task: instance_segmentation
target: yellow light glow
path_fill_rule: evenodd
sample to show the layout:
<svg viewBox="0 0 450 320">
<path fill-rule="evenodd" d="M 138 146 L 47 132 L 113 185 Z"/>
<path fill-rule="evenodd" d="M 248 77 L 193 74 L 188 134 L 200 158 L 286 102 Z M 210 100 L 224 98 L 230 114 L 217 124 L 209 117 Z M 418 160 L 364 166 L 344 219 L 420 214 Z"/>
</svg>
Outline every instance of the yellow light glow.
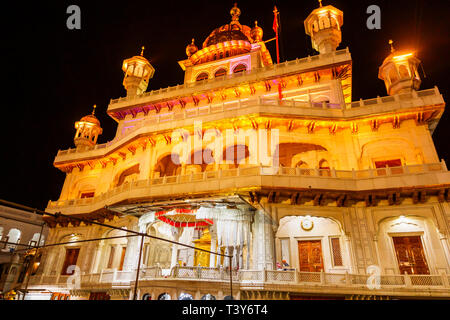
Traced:
<svg viewBox="0 0 450 320">
<path fill-rule="evenodd" d="M 409 57 L 413 55 L 413 53 L 408 53 L 406 54 L 401 55 L 397 56 L 394 56 L 393 59 L 396 60 L 401 60 L 405 58 Z"/>
</svg>

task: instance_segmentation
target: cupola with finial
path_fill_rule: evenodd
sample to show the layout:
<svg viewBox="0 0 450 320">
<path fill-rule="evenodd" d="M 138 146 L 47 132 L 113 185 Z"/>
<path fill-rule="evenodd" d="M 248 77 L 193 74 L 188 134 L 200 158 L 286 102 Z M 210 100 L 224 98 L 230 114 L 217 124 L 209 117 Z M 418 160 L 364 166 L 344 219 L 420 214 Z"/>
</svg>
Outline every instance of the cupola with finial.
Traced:
<svg viewBox="0 0 450 320">
<path fill-rule="evenodd" d="M 195 42 L 195 39 L 192 39 L 192 41 L 186 48 L 186 55 L 189 57 L 196 53 L 198 51 L 198 47 L 196 46 L 194 42 Z"/>
<path fill-rule="evenodd" d="M 343 24 L 343 12 L 340 10 L 330 5 L 326 6 L 322 6 L 322 0 L 319 0 L 320 7 L 312 11 L 310 15 L 304 21 L 305 30 L 306 34 L 310 36 L 313 48 L 321 54 L 331 52 L 336 50 L 342 40 L 341 27 Z"/>
<path fill-rule="evenodd" d="M 262 28 L 258 26 L 258 22 L 256 21 L 255 20 L 255 25 L 251 30 L 250 34 L 252 39 L 255 43 L 262 41 L 263 35 L 263 30 Z"/>
<path fill-rule="evenodd" d="M 95 116 L 95 110 L 96 106 L 94 104 L 92 114 L 85 116 L 75 123 L 76 133 L 74 138 L 74 142 L 78 150 L 79 149 L 87 149 L 94 146 L 97 142 L 98 136 L 102 133 L 102 129 L 99 121 Z"/>
<path fill-rule="evenodd" d="M 391 53 L 383 62 L 379 69 L 378 77 L 385 82 L 388 95 L 394 95 L 398 93 L 402 93 L 409 92 L 413 90 L 418 90 L 421 84 L 421 80 L 418 74 L 418 67 L 421 61 L 415 57 L 415 53 L 411 50 L 403 50 L 399 51 L 395 50 L 392 39 L 388 41 L 391 47 Z"/>
<path fill-rule="evenodd" d="M 142 46 L 142 50 L 140 56 L 135 56 L 131 58 L 127 59 L 123 61 L 122 69 L 124 72 L 124 77 L 123 84 L 127 92 L 127 96 L 134 96 L 142 94 L 147 88 L 149 79 L 153 77 L 155 70 L 149 62 L 143 55 L 144 49 Z"/>
</svg>

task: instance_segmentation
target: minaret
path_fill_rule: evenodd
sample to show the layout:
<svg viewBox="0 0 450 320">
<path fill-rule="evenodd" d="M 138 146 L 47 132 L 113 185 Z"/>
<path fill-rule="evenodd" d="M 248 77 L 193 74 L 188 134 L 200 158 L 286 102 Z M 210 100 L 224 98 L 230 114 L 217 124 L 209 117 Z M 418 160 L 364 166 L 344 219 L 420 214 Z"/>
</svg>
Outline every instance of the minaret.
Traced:
<svg viewBox="0 0 450 320">
<path fill-rule="evenodd" d="M 123 61 L 122 69 L 124 72 L 124 79 L 123 84 L 127 92 L 127 96 L 134 96 L 142 94 L 147 88 L 149 79 L 153 77 L 155 70 L 146 58 L 143 57 L 144 47 L 143 46 L 140 56 L 135 56 L 131 58 L 127 59 Z"/>
<path fill-rule="evenodd" d="M 102 129 L 99 120 L 94 116 L 95 112 L 96 104 L 93 108 L 92 114 L 85 116 L 75 123 L 75 127 L 77 130 L 74 138 L 74 142 L 78 150 L 79 149 L 87 149 L 94 146 L 96 144 L 98 136 L 102 133 Z"/>
<path fill-rule="evenodd" d="M 391 47 L 391 53 L 383 62 L 379 69 L 378 77 L 385 82 L 388 95 L 394 95 L 398 93 L 404 93 L 419 89 L 421 81 L 417 71 L 419 65 L 421 61 L 415 57 L 415 52 L 409 50 L 395 51 L 393 44 L 393 40 L 388 40 Z"/>
<path fill-rule="evenodd" d="M 311 38 L 313 48 L 321 54 L 335 51 L 341 41 L 341 27 L 343 24 L 343 12 L 340 10 L 330 5 L 322 7 L 322 0 L 319 0 L 320 7 L 312 11 L 310 15 L 304 20 L 305 31 Z"/>
</svg>

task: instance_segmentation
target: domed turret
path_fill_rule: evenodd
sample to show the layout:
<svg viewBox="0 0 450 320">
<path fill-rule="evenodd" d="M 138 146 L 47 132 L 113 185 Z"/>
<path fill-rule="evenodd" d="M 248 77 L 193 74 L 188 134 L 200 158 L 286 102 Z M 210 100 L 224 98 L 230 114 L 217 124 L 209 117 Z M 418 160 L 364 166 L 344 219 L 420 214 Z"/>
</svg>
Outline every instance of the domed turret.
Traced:
<svg viewBox="0 0 450 320">
<path fill-rule="evenodd" d="M 74 142 L 78 150 L 79 149 L 90 148 L 96 144 L 98 137 L 102 132 L 102 128 L 101 128 L 99 120 L 95 116 L 95 111 L 96 105 L 94 105 L 92 114 L 82 117 L 81 120 L 75 123 L 75 127 L 77 130 L 74 138 Z"/>
<path fill-rule="evenodd" d="M 385 82 L 388 95 L 394 95 L 398 93 L 410 92 L 412 90 L 418 90 L 421 84 L 421 80 L 417 72 L 418 66 L 421 61 L 415 57 L 415 51 L 407 50 L 398 51 L 394 49 L 392 40 L 388 40 L 391 47 L 391 53 L 383 62 L 379 69 L 378 77 Z"/>
<path fill-rule="evenodd" d="M 142 94 L 147 89 L 148 85 L 148 80 L 153 77 L 155 70 L 149 62 L 143 55 L 144 47 L 142 47 L 141 55 L 130 58 L 123 61 L 122 70 L 125 72 L 123 84 L 127 92 L 127 96 L 134 96 Z"/>
<path fill-rule="evenodd" d="M 341 41 L 341 27 L 343 24 L 343 12 L 340 10 L 330 5 L 323 7 L 322 4 L 322 0 L 319 0 L 320 7 L 312 11 L 310 15 L 304 20 L 305 31 L 307 35 L 311 36 L 312 45 L 315 50 L 322 54 L 331 52 L 336 50 Z"/>
<path fill-rule="evenodd" d="M 255 26 L 251 29 L 251 33 L 250 34 L 253 41 L 254 42 L 258 42 L 262 41 L 263 35 L 263 30 L 262 28 L 258 26 L 258 22 L 256 20 L 255 22 Z"/>
<path fill-rule="evenodd" d="M 189 57 L 194 54 L 198 51 L 198 47 L 196 46 L 194 42 L 196 40 L 192 39 L 192 41 L 186 48 L 186 55 Z"/>
</svg>

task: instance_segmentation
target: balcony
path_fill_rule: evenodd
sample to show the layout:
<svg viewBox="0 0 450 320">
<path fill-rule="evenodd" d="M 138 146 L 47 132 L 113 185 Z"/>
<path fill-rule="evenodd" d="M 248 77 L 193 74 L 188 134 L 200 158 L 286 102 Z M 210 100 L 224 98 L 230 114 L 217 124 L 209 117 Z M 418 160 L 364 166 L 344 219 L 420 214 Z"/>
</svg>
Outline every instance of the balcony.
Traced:
<svg viewBox="0 0 450 320">
<path fill-rule="evenodd" d="M 405 275 L 395 274 L 389 275 L 383 274 L 379 276 L 379 282 L 369 279 L 370 275 L 364 274 L 317 272 L 302 272 L 292 269 L 287 271 L 271 270 L 233 270 L 233 285 L 241 291 L 264 290 L 270 291 L 309 292 L 341 294 L 374 294 L 394 296 L 441 297 L 450 297 L 450 275 L 445 274 L 437 275 Z M 140 270 L 139 282 L 146 286 L 150 286 L 152 281 L 158 281 L 159 285 L 163 285 L 162 281 L 167 281 L 166 286 L 177 280 L 177 286 L 182 286 L 184 281 L 197 281 L 199 285 L 204 282 L 229 283 L 230 279 L 229 271 L 221 268 L 195 267 L 186 267 L 176 266 L 170 270 L 169 274 L 164 277 L 163 270 L 158 267 L 148 267 Z M 136 270 L 132 271 L 107 271 L 95 274 L 81 274 L 80 289 L 119 288 L 127 289 L 133 286 L 136 278 Z M 41 275 L 31 277 L 29 286 L 46 288 L 51 287 L 67 287 L 67 276 L 49 276 Z"/>
<path fill-rule="evenodd" d="M 172 130 L 187 125 L 192 125 L 194 120 L 211 121 L 228 117 L 232 114 L 239 116 L 250 114 L 272 114 L 289 115 L 295 117 L 311 117 L 327 119 L 353 119 L 383 112 L 391 112 L 432 105 L 443 105 L 444 101 L 437 87 L 431 89 L 391 96 L 356 101 L 349 104 L 314 103 L 309 101 L 287 100 L 280 101 L 276 99 L 263 98 L 259 97 L 251 99 L 242 99 L 226 102 L 186 108 L 179 112 L 170 112 L 150 114 L 140 120 L 132 127 L 122 134 L 118 134 L 113 140 L 103 144 L 98 144 L 88 150 L 79 150 L 72 148 L 65 150 L 59 150 L 55 159 L 55 163 L 80 160 L 78 159 L 101 157 L 141 135 L 153 132 Z"/>
<path fill-rule="evenodd" d="M 358 170 L 339 170 L 331 169 L 305 168 L 272 167 L 260 166 L 194 173 L 189 175 L 167 176 L 145 180 L 140 180 L 130 183 L 126 183 L 98 196 L 91 198 L 49 201 L 47 209 L 50 213 L 60 211 L 66 214 L 74 214 L 82 212 L 90 212 L 130 199 L 165 197 L 169 195 L 183 195 L 195 193 L 211 194 L 231 189 L 268 187 L 273 189 L 280 188 L 302 189 L 306 186 L 311 186 L 312 189 L 356 192 L 361 191 L 374 191 L 386 189 L 450 184 L 450 174 L 447 170 L 446 163 L 443 161 L 439 163 L 434 163 L 385 168 Z"/>
</svg>

